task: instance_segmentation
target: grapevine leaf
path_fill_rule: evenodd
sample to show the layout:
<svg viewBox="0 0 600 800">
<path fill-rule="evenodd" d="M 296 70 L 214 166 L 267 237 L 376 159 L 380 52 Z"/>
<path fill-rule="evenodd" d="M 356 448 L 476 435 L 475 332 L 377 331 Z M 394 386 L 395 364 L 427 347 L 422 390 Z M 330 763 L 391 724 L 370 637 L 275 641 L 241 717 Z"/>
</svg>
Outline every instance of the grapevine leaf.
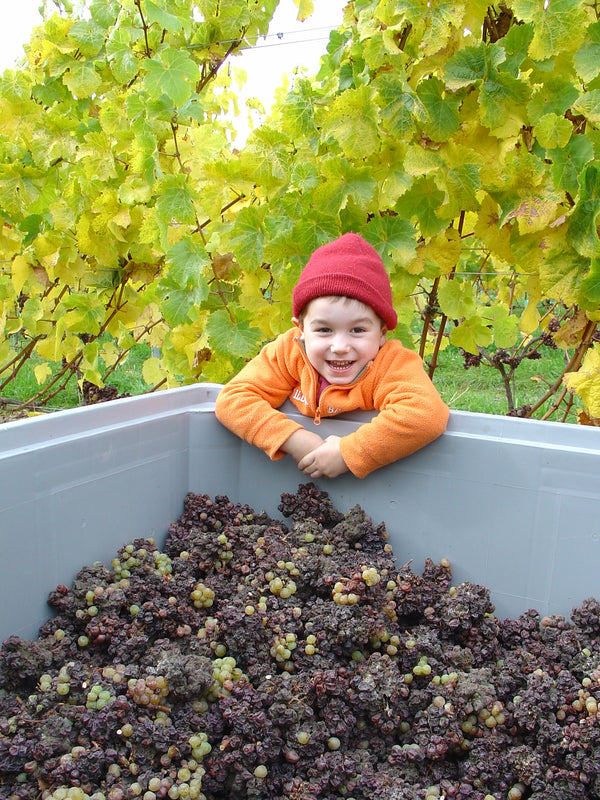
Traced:
<svg viewBox="0 0 600 800">
<path fill-rule="evenodd" d="M 184 22 L 190 23 L 182 17 L 171 13 L 160 7 L 150 0 L 145 0 L 144 7 L 147 21 L 150 25 L 156 23 L 163 29 L 172 33 L 178 33 L 184 26 Z"/>
<path fill-rule="evenodd" d="M 406 220 L 396 216 L 379 216 L 370 221 L 367 226 L 366 237 L 379 253 L 388 269 L 393 270 L 397 265 L 406 266 L 412 262 L 416 254 L 416 246 L 417 232 L 412 224 Z"/>
<path fill-rule="evenodd" d="M 237 216 L 229 238 L 230 245 L 237 256 L 239 263 L 250 269 L 257 269 L 262 265 L 264 249 L 264 221 L 266 210 L 266 206 L 260 207 L 253 206 L 242 209 Z"/>
<path fill-rule="evenodd" d="M 157 57 L 146 60 L 145 65 L 147 72 L 144 78 L 144 86 L 153 98 L 165 93 L 176 106 L 181 106 L 188 100 L 193 89 L 194 83 L 200 79 L 199 67 L 186 52 L 181 50 L 167 49 L 161 51 Z"/>
<path fill-rule="evenodd" d="M 580 368 L 577 372 L 564 374 L 563 381 L 566 387 L 581 398 L 590 414 L 594 417 L 600 417 L 600 347 L 597 343 L 587 352 Z"/>
<path fill-rule="evenodd" d="M 106 46 L 107 55 L 112 72 L 118 83 L 126 84 L 133 80 L 137 74 L 139 69 L 139 63 L 135 54 L 132 49 L 133 35 L 133 29 L 127 31 L 120 29 L 112 34 Z"/>
<path fill-rule="evenodd" d="M 172 175 L 164 178 L 159 187 L 160 194 L 156 202 L 157 215 L 167 223 L 173 221 L 184 223 L 192 223 L 196 220 L 194 204 L 195 196 L 184 175 Z"/>
<path fill-rule="evenodd" d="M 210 259 L 203 246 L 194 241 L 189 237 L 185 237 L 171 247 L 165 256 L 169 268 L 168 273 L 169 280 L 175 285 L 185 289 L 190 289 L 204 284 L 203 268 L 211 264 Z M 208 286 L 205 293 L 208 294 Z"/>
<path fill-rule="evenodd" d="M 73 292 L 72 294 L 63 299 L 63 305 L 68 312 L 67 317 L 69 330 L 74 333 L 98 334 L 104 317 L 104 308 L 97 298 L 90 294 L 82 292 Z"/>
<path fill-rule="evenodd" d="M 465 291 L 465 286 L 463 282 L 456 280 L 446 280 L 440 286 L 438 292 L 438 299 L 440 307 L 445 316 L 451 319 L 460 319 L 466 316 L 472 316 L 474 309 L 474 301 L 472 295 L 469 291 Z"/>
<path fill-rule="evenodd" d="M 517 17 L 525 21 L 534 23 L 535 31 L 529 50 L 530 58 L 542 61 L 548 59 L 566 49 L 570 49 L 580 44 L 587 20 L 585 10 L 579 0 L 552 0 L 548 3 L 543 0 L 513 0 L 512 7 Z"/>
<path fill-rule="evenodd" d="M 584 83 L 589 83 L 600 75 L 600 22 L 595 22 L 588 26 L 587 31 L 587 40 L 573 56 L 573 62 L 579 76 Z"/>
<path fill-rule="evenodd" d="M 519 334 L 519 321 L 517 317 L 509 312 L 509 309 L 503 305 L 495 305 L 482 308 L 480 316 L 482 320 L 486 325 L 491 326 L 494 344 L 499 348 L 508 348 L 512 347 L 517 343 Z"/>
<path fill-rule="evenodd" d="M 453 55 L 446 63 L 444 71 L 444 77 L 446 85 L 450 90 L 455 90 L 469 86 L 483 79 L 486 68 L 486 63 L 485 48 L 483 42 L 477 47 L 467 47 Z"/>
<path fill-rule="evenodd" d="M 566 240 L 580 253 L 585 256 L 594 257 L 600 256 L 600 240 L 597 229 L 597 220 L 600 215 L 600 168 L 594 165 L 589 165 L 584 171 L 581 179 L 580 196 L 571 216 Z"/>
<path fill-rule="evenodd" d="M 233 322 L 225 311 L 221 310 L 213 313 L 208 320 L 206 328 L 212 349 L 218 353 L 230 355 L 236 357 L 249 357 L 255 354 L 264 338 L 263 333 L 257 328 L 249 325 L 247 321 L 241 321 Z"/>
<path fill-rule="evenodd" d="M 576 195 L 579 189 L 579 175 L 583 169 L 594 157 L 594 150 L 592 142 L 586 136 L 580 135 L 571 138 L 564 148 L 548 150 L 547 155 L 552 161 L 552 177 L 557 188 L 569 192 L 572 196 Z"/>
<path fill-rule="evenodd" d="M 422 234 L 427 238 L 435 235 L 445 227 L 445 221 L 435 214 L 445 199 L 445 194 L 437 188 L 433 179 L 424 176 L 416 181 L 410 189 L 401 197 L 396 205 L 396 211 L 402 216 L 409 219 L 417 217 Z"/>
<path fill-rule="evenodd" d="M 482 123 L 491 130 L 499 128 L 506 122 L 509 115 L 516 116 L 522 113 L 525 118 L 525 111 L 520 109 L 529 98 L 530 91 L 522 79 L 514 78 L 507 72 L 495 71 L 483 84 L 481 95 Z M 521 125 L 519 119 L 517 123 L 519 129 Z"/>
<path fill-rule="evenodd" d="M 101 79 L 96 71 L 94 62 L 85 60 L 81 60 L 72 64 L 64 74 L 62 80 L 72 94 L 78 98 L 86 98 L 91 96 L 98 91 L 101 84 Z"/>
<path fill-rule="evenodd" d="M 592 259 L 590 271 L 586 277 L 582 282 L 579 289 L 578 303 L 581 308 L 591 311 L 596 311 L 600 306 L 600 259 Z"/>
<path fill-rule="evenodd" d="M 538 121 L 535 127 L 535 135 L 540 145 L 546 149 L 564 148 L 570 139 L 573 128 L 570 122 L 562 116 L 553 113 L 549 113 L 541 117 Z"/>
<path fill-rule="evenodd" d="M 330 111 L 323 114 L 322 124 L 325 130 L 333 135 L 348 158 L 363 158 L 373 155 L 379 148 L 375 95 L 374 89 L 366 86 L 362 86 L 357 89 L 350 89 L 335 98 Z"/>
<path fill-rule="evenodd" d="M 551 75 L 543 83 L 534 87 L 531 98 L 527 104 L 527 113 L 532 124 L 536 124 L 545 114 L 553 113 L 562 117 L 580 95 L 576 86 L 566 76 L 558 75 Z"/>
<path fill-rule="evenodd" d="M 573 104 L 573 110 L 582 114 L 588 120 L 595 125 L 600 124 L 600 89 L 595 89 L 581 95 Z"/>
<path fill-rule="evenodd" d="M 452 344 L 463 349 L 468 353 L 477 354 L 479 347 L 488 347 L 492 340 L 492 332 L 489 327 L 484 324 L 478 316 L 474 316 L 466 319 L 451 331 L 450 336 L 450 340 Z"/>
<path fill-rule="evenodd" d="M 380 103 L 380 122 L 390 135 L 402 140 L 413 134 L 418 123 L 424 123 L 427 119 L 427 113 L 418 95 L 409 85 L 402 75 L 399 80 L 394 76 L 386 74 L 378 78 L 375 84 L 378 91 Z"/>
<path fill-rule="evenodd" d="M 98 24 L 93 20 L 77 20 L 70 29 L 70 37 L 76 41 L 79 49 L 83 55 L 88 57 L 98 55 L 103 46 L 106 33 L 104 27 Z"/>
<path fill-rule="evenodd" d="M 433 141 L 440 142 L 447 141 L 458 128 L 460 123 L 459 111 L 460 99 L 447 92 L 442 81 L 434 77 L 430 77 L 420 83 L 417 89 L 417 94 L 427 112 L 428 120 L 424 127 L 424 131 Z"/>
</svg>

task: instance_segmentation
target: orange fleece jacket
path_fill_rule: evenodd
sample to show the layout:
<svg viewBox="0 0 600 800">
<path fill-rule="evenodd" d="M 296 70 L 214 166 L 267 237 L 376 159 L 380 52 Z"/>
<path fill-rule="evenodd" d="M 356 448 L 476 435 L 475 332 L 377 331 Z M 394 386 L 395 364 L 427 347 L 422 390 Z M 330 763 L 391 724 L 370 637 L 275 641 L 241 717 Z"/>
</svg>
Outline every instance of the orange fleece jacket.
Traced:
<svg viewBox="0 0 600 800">
<path fill-rule="evenodd" d="M 241 438 L 263 450 L 273 460 L 284 457 L 280 447 L 301 425 L 277 410 L 288 398 L 302 414 L 313 417 L 316 425 L 323 418 L 358 410 L 374 410 L 379 412 L 372 420 L 359 426 L 356 431 L 341 438 L 341 454 L 350 471 L 360 479 L 378 468 L 413 453 L 438 437 L 446 428 L 450 412 L 424 370 L 421 358 L 396 340 L 387 340 L 375 357 L 351 385 L 327 385 L 316 403 L 319 376 L 308 360 L 300 336 L 299 328 L 293 327 L 268 344 L 220 391 L 216 401 L 216 416 L 221 423 Z"/>
</svg>

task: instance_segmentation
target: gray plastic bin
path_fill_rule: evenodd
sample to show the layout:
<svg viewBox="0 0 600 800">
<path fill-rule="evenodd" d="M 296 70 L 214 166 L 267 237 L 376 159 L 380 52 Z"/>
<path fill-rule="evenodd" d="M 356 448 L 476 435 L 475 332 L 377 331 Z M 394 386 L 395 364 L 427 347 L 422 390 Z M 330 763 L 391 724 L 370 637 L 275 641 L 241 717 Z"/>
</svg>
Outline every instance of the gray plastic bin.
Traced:
<svg viewBox="0 0 600 800">
<path fill-rule="evenodd" d="M 153 536 L 161 547 L 170 522 L 182 513 L 186 492 L 221 494 L 277 516 L 281 492 L 294 492 L 306 479 L 289 458 L 273 463 L 262 452 L 238 440 L 216 421 L 213 408 L 219 385 L 201 384 L 142 397 L 131 398 L 0 425 L 0 641 L 13 633 L 35 638 L 39 625 L 49 617 L 46 595 L 60 583 L 69 585 L 79 568 L 95 561 L 110 562 L 119 547 L 137 536 Z M 414 571 L 421 572 L 425 557 L 450 559 L 455 583 L 469 580 L 489 587 L 498 617 L 515 617 L 530 608 L 566 616 L 588 596 L 600 597 L 600 429 L 453 411 L 446 434 L 423 450 L 360 481 L 349 474 L 320 484 L 342 512 L 359 503 L 377 523 L 385 520 L 399 565 L 412 559 Z M 358 413 L 321 424 L 322 435 L 350 431 L 370 415 Z M 313 423 L 290 408 L 288 412 L 309 427 Z"/>
</svg>

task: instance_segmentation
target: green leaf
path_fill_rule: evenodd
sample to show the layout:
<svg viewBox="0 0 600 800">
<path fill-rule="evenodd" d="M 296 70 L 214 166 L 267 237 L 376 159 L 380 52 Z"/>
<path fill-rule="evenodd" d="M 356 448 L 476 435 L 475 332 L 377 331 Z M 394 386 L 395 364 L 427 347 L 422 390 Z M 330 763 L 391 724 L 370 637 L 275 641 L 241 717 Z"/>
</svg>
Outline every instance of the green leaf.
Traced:
<svg viewBox="0 0 600 800">
<path fill-rule="evenodd" d="M 445 217 L 451 219 L 459 215 L 461 211 L 476 211 L 479 207 L 479 202 L 476 195 L 481 187 L 480 171 L 481 167 L 477 164 L 464 163 L 446 171 L 445 181 L 448 198 L 448 205 L 443 207 L 441 211 Z"/>
<path fill-rule="evenodd" d="M 189 98 L 194 89 L 194 85 L 200 78 L 199 67 L 184 50 L 167 49 L 160 52 L 157 57 L 145 60 L 145 65 L 147 72 L 144 78 L 143 84 L 152 97 L 158 98 L 164 93 L 177 106 L 183 105 Z"/>
<path fill-rule="evenodd" d="M 377 117 L 374 90 L 367 86 L 362 86 L 357 89 L 349 89 L 336 97 L 330 111 L 324 114 L 322 122 L 325 131 L 331 133 L 339 143 L 347 158 L 362 158 L 371 156 L 378 151 L 380 145 L 377 127 Z"/>
<path fill-rule="evenodd" d="M 77 20 L 70 29 L 69 36 L 77 42 L 79 49 L 83 55 L 88 57 L 98 55 L 104 44 L 106 33 L 105 28 L 97 23 L 93 20 Z"/>
<path fill-rule="evenodd" d="M 264 339 L 264 334 L 257 328 L 250 325 L 245 320 L 233 322 L 224 310 L 213 312 L 208 321 L 206 327 L 211 347 L 215 352 L 221 355 L 229 355 L 235 357 L 250 357 L 254 355 Z"/>
<path fill-rule="evenodd" d="M 366 229 L 366 237 L 379 253 L 387 269 L 392 271 L 398 266 L 406 266 L 413 260 L 416 254 L 417 236 L 417 231 L 408 221 L 397 216 L 379 216 L 369 222 Z"/>
<path fill-rule="evenodd" d="M 529 54 L 532 59 L 543 61 L 557 55 L 563 51 L 571 49 L 582 41 L 587 20 L 587 16 L 581 0 L 551 0 L 547 2 L 543 0 L 513 0 L 512 7 L 517 17 L 525 21 L 534 23 L 534 36 L 529 49 Z"/>
<path fill-rule="evenodd" d="M 144 9 L 146 17 L 146 21 L 151 25 L 156 23 L 160 27 L 167 31 L 174 33 L 181 31 L 185 23 L 187 28 L 190 24 L 190 19 L 170 13 L 157 5 L 150 0 L 145 0 L 144 5 Z"/>
<path fill-rule="evenodd" d="M 493 335 L 493 341 L 497 348 L 511 348 L 516 344 L 519 338 L 519 321 L 517 317 L 509 312 L 509 309 L 503 305 L 494 305 L 481 308 L 480 318 L 487 326 L 491 326 Z"/>
<path fill-rule="evenodd" d="M 251 206 L 242 209 L 236 218 L 229 237 L 229 244 L 234 251 L 242 267 L 250 269 L 257 269 L 263 264 L 264 240 L 264 219 L 267 210 L 266 206 L 259 207 Z"/>
<path fill-rule="evenodd" d="M 600 212 L 600 168 L 595 165 L 589 165 L 583 173 L 580 183 L 580 197 L 571 215 L 569 228 L 567 234 L 567 241 L 580 253 L 585 256 L 596 258 L 600 256 L 600 239 L 598 235 L 597 222 Z"/>
<path fill-rule="evenodd" d="M 496 71 L 483 83 L 481 94 L 482 123 L 491 130 L 499 128 L 506 122 L 509 114 L 515 115 L 521 113 L 525 119 L 525 110 L 520 110 L 530 96 L 530 89 L 521 79 L 513 78 L 509 73 Z"/>
<path fill-rule="evenodd" d="M 584 135 L 573 136 L 564 148 L 554 149 L 548 151 L 546 156 L 552 160 L 551 168 L 553 180 L 557 188 L 564 190 L 575 196 L 579 190 L 579 175 L 582 170 L 594 157 L 594 148 L 592 142 Z"/>
<path fill-rule="evenodd" d="M 600 125 L 600 88 L 583 94 L 573 103 L 573 110 L 582 114 L 588 120 L 595 125 Z"/>
<path fill-rule="evenodd" d="M 450 336 L 451 343 L 469 353 L 478 354 L 478 347 L 488 347 L 492 340 L 492 332 L 481 320 L 477 315 L 466 319 L 451 331 Z"/>
<path fill-rule="evenodd" d="M 485 47 L 482 43 L 476 47 L 467 47 L 453 55 L 446 63 L 444 71 L 444 77 L 446 85 L 450 90 L 455 90 L 469 86 L 484 78 L 486 66 Z"/>
<path fill-rule="evenodd" d="M 172 175 L 164 178 L 160 183 L 159 190 L 160 194 L 156 202 L 158 216 L 167 223 L 174 221 L 182 223 L 192 223 L 196 220 L 194 205 L 195 195 L 184 175 Z"/>
<path fill-rule="evenodd" d="M 433 179 L 424 175 L 415 181 L 412 186 L 399 200 L 396 205 L 396 211 L 402 216 L 408 219 L 417 218 L 421 233 L 426 238 L 433 236 L 441 230 L 447 224 L 436 213 L 441 206 L 445 198 L 444 192 L 438 189 Z"/>
<path fill-rule="evenodd" d="M 407 139 L 415 132 L 417 124 L 425 123 L 427 119 L 427 112 L 417 94 L 406 81 L 405 77 L 401 74 L 385 74 L 377 79 L 374 84 L 378 91 L 380 106 L 379 114 L 382 125 L 391 137 L 395 137 L 401 140 Z"/>
<path fill-rule="evenodd" d="M 577 52 L 573 55 L 573 61 L 578 75 L 584 83 L 589 83 L 600 74 L 600 22 L 595 22 L 588 26 L 587 31 L 587 39 Z"/>
<path fill-rule="evenodd" d="M 435 142 L 446 142 L 458 128 L 460 123 L 459 108 L 461 100 L 447 91 L 442 81 L 434 77 L 430 77 L 419 84 L 417 88 L 417 93 L 428 115 L 428 120 L 424 127 L 425 134 Z"/>
<path fill-rule="evenodd" d="M 100 331 L 101 324 L 104 318 L 105 309 L 103 305 L 97 297 L 91 294 L 83 292 L 74 292 L 63 299 L 63 306 L 67 310 L 68 330 L 74 333 L 97 335 Z"/>
<path fill-rule="evenodd" d="M 535 127 L 535 136 L 540 145 L 546 149 L 564 148 L 570 139 L 573 128 L 572 124 L 565 118 L 554 113 L 550 113 L 541 117 L 538 121 Z"/>
<path fill-rule="evenodd" d="M 442 281 L 438 291 L 438 299 L 442 312 L 450 319 L 460 319 L 466 316 L 472 315 L 474 310 L 474 303 L 472 292 L 467 290 L 464 283 L 455 279 Z"/>
<path fill-rule="evenodd" d="M 372 202 L 376 188 L 376 182 L 373 178 L 369 167 L 354 167 L 344 156 L 334 158 L 326 158 L 321 167 L 322 172 L 325 182 L 315 193 L 324 201 L 324 206 L 333 211 L 338 211 L 346 206 L 349 198 L 359 205 L 366 207 Z"/>
<path fill-rule="evenodd" d="M 319 183 L 319 174 L 316 166 L 309 162 L 302 161 L 295 162 L 290 174 L 290 187 L 303 191 L 310 191 L 316 187 Z"/>
<path fill-rule="evenodd" d="M 96 71 L 94 62 L 88 61 L 82 59 L 71 64 L 68 69 L 64 74 L 62 80 L 69 90 L 75 97 L 80 98 L 90 97 L 97 92 L 101 84 L 101 79 Z"/>
<path fill-rule="evenodd" d="M 562 117 L 577 99 L 579 95 L 578 89 L 567 76 L 559 75 L 550 75 L 544 82 L 534 87 L 531 99 L 527 105 L 527 112 L 531 123 L 535 125 L 543 115 L 553 113 Z"/>
<path fill-rule="evenodd" d="M 90 6 L 90 15 L 101 27 L 108 28 L 114 24 L 118 16 L 121 5 L 119 0 L 93 0 Z"/>
<path fill-rule="evenodd" d="M 578 300 L 578 305 L 583 309 L 596 312 L 600 306 L 600 259 L 592 259 L 590 271 L 579 287 Z"/>
<path fill-rule="evenodd" d="M 128 29 L 118 29 L 112 33 L 106 45 L 106 51 L 112 73 L 117 81 L 123 84 L 127 84 L 134 79 L 137 74 L 140 67 L 140 63 L 132 47 L 135 40 L 135 33 L 133 28 Z M 141 101 L 142 98 L 138 95 L 128 96 L 128 105 L 136 100 Z"/>
<path fill-rule="evenodd" d="M 210 265 L 211 261 L 203 246 L 186 236 L 170 248 L 166 255 L 166 260 L 168 267 L 168 278 L 175 285 L 185 289 L 189 289 L 200 286 L 205 287 L 206 297 L 209 289 L 204 280 L 204 267 Z"/>
</svg>

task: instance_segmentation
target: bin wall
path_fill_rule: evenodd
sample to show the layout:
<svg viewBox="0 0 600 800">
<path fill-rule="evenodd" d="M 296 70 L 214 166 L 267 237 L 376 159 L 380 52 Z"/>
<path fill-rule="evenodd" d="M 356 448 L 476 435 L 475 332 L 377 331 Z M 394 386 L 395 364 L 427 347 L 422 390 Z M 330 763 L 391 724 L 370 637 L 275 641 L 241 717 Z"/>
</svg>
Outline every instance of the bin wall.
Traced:
<svg viewBox="0 0 600 800">
<path fill-rule="evenodd" d="M 243 443 L 219 425 L 213 413 L 217 385 L 203 384 L 145 397 L 127 399 L 0 426 L 0 641 L 13 633 L 32 638 L 49 613 L 45 598 L 60 582 L 69 585 L 79 568 L 99 560 L 108 563 L 119 547 L 138 536 L 153 536 L 161 547 L 170 522 L 181 514 L 186 492 L 221 494 L 277 516 L 281 492 L 294 492 L 305 479 L 289 458 L 272 463 L 262 452 Z M 596 429 L 452 411 L 447 433 L 414 455 L 360 480 L 350 475 L 318 482 L 342 512 L 359 503 L 376 523 L 385 521 L 399 565 L 412 559 L 414 570 L 420 572 L 427 557 L 451 560 L 455 584 L 467 580 L 489 587 L 498 617 L 515 617 L 530 608 L 569 617 L 572 608 L 591 596 L 600 597 L 596 565 L 600 556 L 600 432 Z M 370 417 L 359 413 L 322 423 L 319 433 L 343 435 Z M 284 410 L 309 428 L 313 423 L 288 407 Z"/>
</svg>

